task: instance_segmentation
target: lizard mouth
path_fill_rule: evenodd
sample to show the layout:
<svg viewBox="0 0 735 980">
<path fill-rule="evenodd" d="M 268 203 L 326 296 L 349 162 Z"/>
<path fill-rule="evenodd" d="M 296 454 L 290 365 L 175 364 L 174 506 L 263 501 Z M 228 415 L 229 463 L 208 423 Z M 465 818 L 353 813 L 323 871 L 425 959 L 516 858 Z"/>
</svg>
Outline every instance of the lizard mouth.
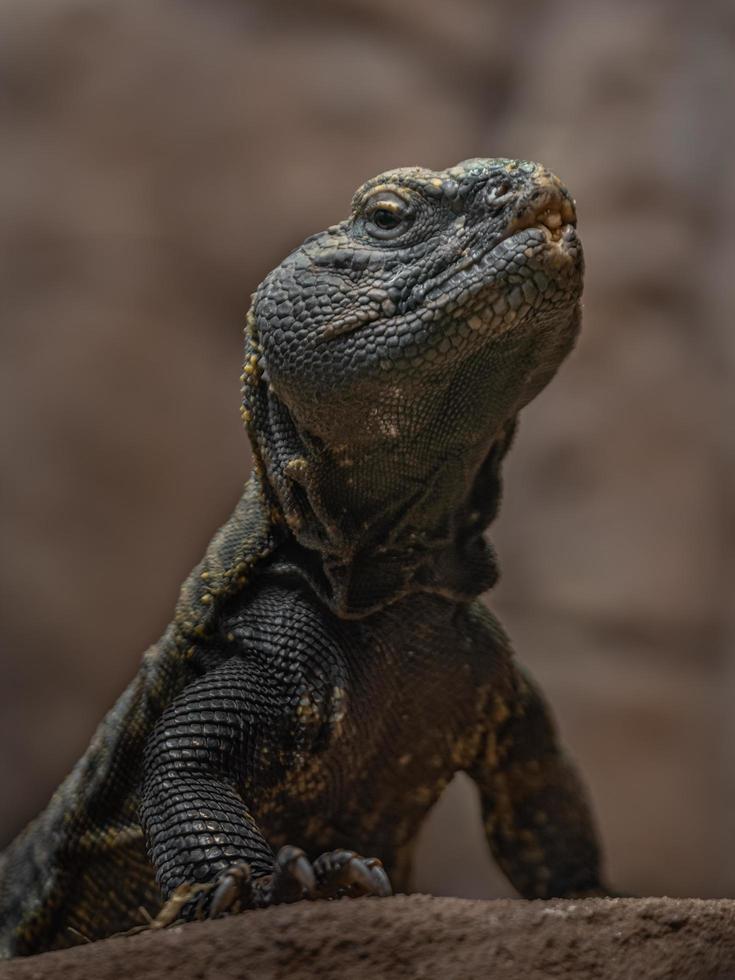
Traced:
<svg viewBox="0 0 735 980">
<path fill-rule="evenodd" d="M 510 237 L 523 230 L 533 228 L 542 230 L 548 242 L 560 244 L 574 236 L 577 221 L 573 201 L 555 188 L 550 188 L 539 201 L 534 201 L 519 214 L 508 226 L 505 237 Z"/>
</svg>

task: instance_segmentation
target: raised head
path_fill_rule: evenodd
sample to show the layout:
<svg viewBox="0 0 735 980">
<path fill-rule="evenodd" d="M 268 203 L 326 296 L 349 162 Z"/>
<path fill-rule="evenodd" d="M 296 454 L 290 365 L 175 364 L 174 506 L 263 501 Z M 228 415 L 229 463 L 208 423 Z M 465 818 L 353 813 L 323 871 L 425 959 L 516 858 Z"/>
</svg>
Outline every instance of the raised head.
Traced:
<svg viewBox="0 0 735 980">
<path fill-rule="evenodd" d="M 477 508 L 478 480 L 507 439 L 515 414 L 547 383 L 573 344 L 578 329 L 583 262 L 572 199 L 557 177 L 538 164 L 502 159 L 471 159 L 442 172 L 407 167 L 373 177 L 356 192 L 349 218 L 306 240 L 267 277 L 256 292 L 250 319 L 245 411 L 269 481 L 295 538 L 354 580 L 356 560 L 375 563 L 377 554 L 392 556 L 402 588 L 417 580 L 416 566 L 438 550 L 456 547 L 458 536 L 466 540 L 470 523 L 476 537 L 493 514 L 495 505 Z"/>
</svg>

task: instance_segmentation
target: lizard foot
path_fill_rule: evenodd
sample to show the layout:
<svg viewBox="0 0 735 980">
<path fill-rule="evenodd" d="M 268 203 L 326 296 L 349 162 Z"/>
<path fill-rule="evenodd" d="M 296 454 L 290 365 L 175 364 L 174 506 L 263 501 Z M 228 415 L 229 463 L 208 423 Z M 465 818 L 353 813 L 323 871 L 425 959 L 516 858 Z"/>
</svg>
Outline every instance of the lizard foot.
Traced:
<svg viewBox="0 0 735 980">
<path fill-rule="evenodd" d="M 364 859 L 353 851 L 337 850 L 323 854 L 312 865 L 300 848 L 287 845 L 278 850 L 272 874 L 254 877 L 247 862 L 240 862 L 229 867 L 212 882 L 185 884 L 178 887 L 150 926 L 161 929 L 169 925 L 235 914 L 246 909 L 260 908 L 307 899 L 322 899 L 368 895 L 384 896 L 391 894 L 391 885 L 378 858 Z"/>
</svg>

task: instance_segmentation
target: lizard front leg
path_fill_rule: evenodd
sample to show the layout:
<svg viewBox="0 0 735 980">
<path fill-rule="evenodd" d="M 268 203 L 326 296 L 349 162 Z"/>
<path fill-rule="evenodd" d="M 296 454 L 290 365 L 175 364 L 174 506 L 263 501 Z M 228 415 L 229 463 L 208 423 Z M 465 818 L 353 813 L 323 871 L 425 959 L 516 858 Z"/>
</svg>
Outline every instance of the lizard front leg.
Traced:
<svg viewBox="0 0 735 980">
<path fill-rule="evenodd" d="M 599 846 L 591 812 L 584 788 L 573 765 L 560 747 L 549 709 L 527 676 L 517 673 L 515 697 L 507 710 L 504 704 L 494 718 L 489 718 L 482 752 L 470 772 L 480 791 L 484 826 L 490 847 L 501 868 L 524 898 L 580 897 L 612 894 L 601 882 Z"/>
<path fill-rule="evenodd" d="M 285 846 L 275 857 L 241 793 L 255 779 L 277 778 L 278 773 L 263 773 L 260 756 L 277 757 L 278 752 L 269 751 L 283 725 L 282 696 L 266 671 L 236 656 L 192 683 L 170 705 L 154 728 L 146 749 L 140 813 L 150 855 L 163 896 L 170 901 L 161 914 L 161 925 L 175 918 L 195 918 L 312 897 L 386 892 L 385 876 L 376 859 L 363 860 L 352 852 L 342 851 L 320 857 L 312 866 L 300 848 Z"/>
</svg>

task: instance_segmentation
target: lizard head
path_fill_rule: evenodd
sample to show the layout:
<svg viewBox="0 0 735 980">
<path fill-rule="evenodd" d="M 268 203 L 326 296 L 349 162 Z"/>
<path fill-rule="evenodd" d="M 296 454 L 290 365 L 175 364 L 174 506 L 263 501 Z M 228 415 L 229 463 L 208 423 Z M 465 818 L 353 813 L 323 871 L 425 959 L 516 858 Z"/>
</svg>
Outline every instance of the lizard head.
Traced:
<svg viewBox="0 0 735 980">
<path fill-rule="evenodd" d="M 249 320 L 249 345 L 245 370 L 245 418 L 293 531 L 312 547 L 325 533 L 336 556 L 336 538 L 353 551 L 391 532 L 393 542 L 403 533 L 429 534 L 428 527 L 454 508 L 465 506 L 493 447 L 506 443 L 515 414 L 548 382 L 573 344 L 579 327 L 583 261 L 573 201 L 560 180 L 539 164 L 502 159 L 472 159 L 440 172 L 419 168 L 400 168 L 370 179 L 355 193 L 349 218 L 306 240 L 269 274 L 256 292 Z M 417 502 L 417 488 L 426 488 L 433 503 Z M 402 526 L 396 529 L 395 505 L 401 506 Z M 297 484 L 302 503 L 290 492 Z"/>
<path fill-rule="evenodd" d="M 529 400 L 551 377 L 575 339 L 582 282 L 582 255 L 572 198 L 558 179 L 538 164 L 500 159 L 475 159 L 439 173 L 419 168 L 398 169 L 369 180 L 355 193 L 350 218 L 308 239 L 267 277 L 256 293 L 254 311 L 269 382 L 303 427 L 328 442 L 365 444 L 391 428 L 411 428 L 406 399 L 419 406 L 445 390 L 455 407 L 455 436 L 463 396 L 466 400 L 468 423 L 475 427 L 479 415 L 492 429 Z"/>
</svg>

